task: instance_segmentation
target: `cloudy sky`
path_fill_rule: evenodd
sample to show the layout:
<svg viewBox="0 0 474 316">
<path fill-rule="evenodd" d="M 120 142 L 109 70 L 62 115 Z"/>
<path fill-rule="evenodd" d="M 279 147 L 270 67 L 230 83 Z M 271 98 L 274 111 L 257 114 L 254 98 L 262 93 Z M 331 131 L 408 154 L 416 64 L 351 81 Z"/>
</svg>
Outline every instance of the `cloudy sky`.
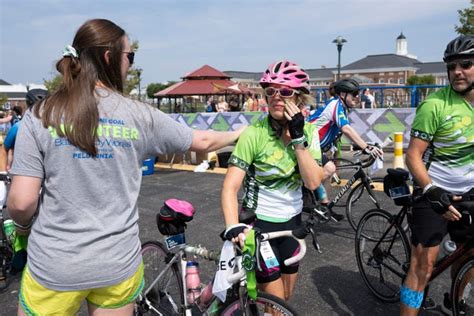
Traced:
<svg viewBox="0 0 474 316">
<path fill-rule="evenodd" d="M 136 58 L 136 65 L 143 69 L 143 84 L 179 79 L 188 72 L 207 64 L 220 70 L 263 71 L 269 63 L 284 58 L 297 62 L 305 68 L 337 67 L 337 51 L 333 39 L 341 34 L 347 41 L 342 52 L 342 66 L 372 54 L 395 53 L 395 38 L 403 31 L 408 41 L 408 51 L 423 62 L 440 61 L 446 44 L 456 36 L 453 25 L 458 24 L 457 10 L 471 6 L 469 0 L 287 0 L 153 0 L 79 0 L 73 1 L 47 0 L 0 0 L 0 78 L 11 83 L 41 83 L 55 74 L 54 64 L 60 57 L 64 46 L 71 43 L 77 29 L 85 21 L 92 18 L 108 18 L 126 30 L 132 40 L 137 40 L 140 45 Z"/>
</svg>

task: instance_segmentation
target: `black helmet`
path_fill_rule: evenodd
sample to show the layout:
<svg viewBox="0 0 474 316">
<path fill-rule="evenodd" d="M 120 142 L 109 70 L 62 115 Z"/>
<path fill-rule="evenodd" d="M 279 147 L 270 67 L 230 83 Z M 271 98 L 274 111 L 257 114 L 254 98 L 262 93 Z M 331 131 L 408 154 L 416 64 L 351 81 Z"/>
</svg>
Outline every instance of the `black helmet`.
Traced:
<svg viewBox="0 0 474 316">
<path fill-rule="evenodd" d="M 470 35 L 461 35 L 450 42 L 445 49 L 443 61 L 447 62 L 457 58 L 470 57 L 474 57 L 474 36 Z"/>
<path fill-rule="evenodd" d="M 335 91 L 336 94 L 340 94 L 341 92 L 350 93 L 358 93 L 360 88 L 359 84 L 356 80 L 352 79 L 343 79 L 335 83 L 334 87 Z"/>
<path fill-rule="evenodd" d="M 40 89 L 31 89 L 33 90 L 29 90 L 26 95 L 26 103 L 29 108 L 37 102 L 41 101 L 46 98 L 48 92 L 46 91 L 48 90 Z"/>
</svg>

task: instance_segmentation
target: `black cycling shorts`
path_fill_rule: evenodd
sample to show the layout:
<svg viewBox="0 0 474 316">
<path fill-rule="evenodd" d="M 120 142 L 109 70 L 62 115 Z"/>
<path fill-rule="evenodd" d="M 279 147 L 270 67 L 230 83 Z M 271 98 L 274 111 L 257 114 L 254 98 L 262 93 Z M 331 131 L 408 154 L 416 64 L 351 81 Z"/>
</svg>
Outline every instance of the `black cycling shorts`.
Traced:
<svg viewBox="0 0 474 316">
<path fill-rule="evenodd" d="M 435 212 L 427 200 L 422 198 L 415 203 L 414 203 L 411 216 L 408 217 L 411 231 L 411 243 L 416 247 L 419 243 L 424 247 L 431 247 L 439 245 L 448 231 L 448 221 L 442 217 L 442 215 Z"/>
<path fill-rule="evenodd" d="M 299 252 L 299 245 L 297 241 L 290 237 L 286 237 L 282 238 L 278 238 L 270 240 L 270 244 L 277 260 L 279 263 L 279 267 L 267 268 L 261 257 L 260 264 L 262 271 L 256 271 L 257 283 L 266 283 L 274 281 L 280 278 L 281 274 L 293 274 L 298 272 L 299 264 L 298 262 L 289 266 L 284 265 L 284 260 L 294 256 Z M 301 213 L 288 221 L 283 223 L 273 223 L 257 219 L 254 226 L 260 229 L 260 231 L 264 233 L 278 231 L 291 230 L 301 225 L 302 220 L 301 217 Z"/>
<path fill-rule="evenodd" d="M 457 223 L 448 221 L 440 214 L 435 212 L 432 208 L 430 204 L 425 198 L 422 198 L 415 203 L 414 203 L 411 216 L 409 216 L 409 221 L 411 232 L 411 241 L 414 246 L 420 244 L 424 247 L 431 247 L 439 245 L 447 233 L 450 233 L 450 238 L 457 243 L 462 243 L 466 242 L 466 237 L 459 234 L 455 233 Z M 472 190 L 464 195 L 467 197 L 473 195 Z"/>
</svg>

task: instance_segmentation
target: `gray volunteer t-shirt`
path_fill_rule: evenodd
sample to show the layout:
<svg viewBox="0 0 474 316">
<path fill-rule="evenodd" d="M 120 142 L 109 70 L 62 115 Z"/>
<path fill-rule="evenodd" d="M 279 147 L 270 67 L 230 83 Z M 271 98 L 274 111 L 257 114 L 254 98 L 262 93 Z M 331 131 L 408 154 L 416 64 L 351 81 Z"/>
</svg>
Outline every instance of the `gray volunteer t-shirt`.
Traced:
<svg viewBox="0 0 474 316">
<path fill-rule="evenodd" d="M 100 96 L 99 108 L 100 120 L 98 130 L 99 139 L 97 143 L 98 155 L 94 157 L 69 144 L 67 139 L 58 137 L 54 128 L 44 128 L 40 120 L 28 111 L 21 124 L 15 146 L 15 157 L 11 173 L 17 175 L 36 177 L 44 180 L 38 215 L 31 231 L 28 248 L 28 267 L 33 277 L 42 285 L 53 290 L 77 290 L 109 286 L 120 282 L 132 276 L 136 271 L 141 261 L 138 231 L 138 212 L 137 203 L 142 177 L 141 165 L 144 159 L 160 154 L 188 151 L 192 142 L 192 129 L 176 122 L 164 113 L 145 104 L 130 100 L 116 93 L 101 89 L 96 91 Z"/>
</svg>

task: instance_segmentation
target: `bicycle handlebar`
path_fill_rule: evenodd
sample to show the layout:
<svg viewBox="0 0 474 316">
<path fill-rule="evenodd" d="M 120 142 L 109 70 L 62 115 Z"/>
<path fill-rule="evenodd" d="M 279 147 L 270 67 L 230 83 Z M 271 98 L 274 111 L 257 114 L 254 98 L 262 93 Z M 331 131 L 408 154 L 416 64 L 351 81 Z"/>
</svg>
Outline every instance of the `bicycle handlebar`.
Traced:
<svg viewBox="0 0 474 316">
<path fill-rule="evenodd" d="M 298 227 L 293 230 L 280 231 L 267 233 L 261 233 L 257 234 L 256 239 L 260 241 L 260 242 L 277 238 L 286 237 L 291 237 L 297 241 L 300 247 L 300 250 L 298 254 L 292 257 L 285 260 L 284 264 L 288 266 L 297 262 L 301 260 L 305 256 L 307 247 L 304 239 L 309 232 L 310 231 L 305 231 L 307 227 Z M 233 284 L 245 277 L 247 272 L 242 266 L 238 272 L 228 276 L 227 281 L 232 284 Z M 256 249 L 255 257 L 259 255 L 260 249 Z M 242 257 L 240 256 L 237 261 L 239 262 L 237 266 L 241 266 L 240 264 Z"/>
<path fill-rule="evenodd" d="M 191 246 L 187 245 L 184 249 L 185 253 L 197 256 L 210 261 L 214 261 L 214 262 L 218 263 L 220 259 L 220 253 L 215 251 L 209 250 L 207 248 L 200 246 Z"/>
<path fill-rule="evenodd" d="M 363 160 L 364 161 L 360 161 L 361 168 L 365 168 L 369 167 L 377 160 L 370 155 L 366 154 L 366 155 L 370 156 L 368 158 Z M 381 149 L 383 149 L 394 141 L 393 140 L 389 135 L 384 141 L 382 144 L 374 143 L 373 146 L 375 146 Z M 361 148 L 355 152 L 353 156 L 358 156 L 364 154 L 365 154 Z"/>
</svg>

